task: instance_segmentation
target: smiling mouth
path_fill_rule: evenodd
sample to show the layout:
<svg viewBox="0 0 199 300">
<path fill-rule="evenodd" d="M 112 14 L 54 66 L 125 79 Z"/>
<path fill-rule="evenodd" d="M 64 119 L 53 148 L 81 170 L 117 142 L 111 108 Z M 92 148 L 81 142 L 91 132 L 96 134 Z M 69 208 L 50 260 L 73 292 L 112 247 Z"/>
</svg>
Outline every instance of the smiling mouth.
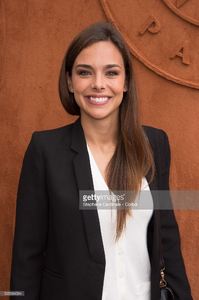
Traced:
<svg viewBox="0 0 199 300">
<path fill-rule="evenodd" d="M 104 104 L 108 102 L 111 98 L 111 97 L 106 96 L 102 97 L 88 96 L 87 99 L 88 99 L 90 103 L 95 104 Z"/>
</svg>

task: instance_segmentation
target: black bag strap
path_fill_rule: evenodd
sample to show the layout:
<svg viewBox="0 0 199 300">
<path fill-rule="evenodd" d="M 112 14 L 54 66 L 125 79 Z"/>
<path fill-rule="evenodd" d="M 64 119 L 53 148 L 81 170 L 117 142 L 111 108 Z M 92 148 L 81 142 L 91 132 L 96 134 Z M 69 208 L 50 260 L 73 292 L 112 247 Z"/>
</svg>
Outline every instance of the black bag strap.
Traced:
<svg viewBox="0 0 199 300">
<path fill-rule="evenodd" d="M 167 285 L 167 283 L 165 277 L 165 264 L 163 254 L 162 244 L 160 240 L 160 288 L 166 287 Z"/>
<path fill-rule="evenodd" d="M 165 266 L 164 259 L 161 253 L 160 260 L 160 288 L 162 288 L 167 286 L 167 283 L 165 277 Z"/>
</svg>

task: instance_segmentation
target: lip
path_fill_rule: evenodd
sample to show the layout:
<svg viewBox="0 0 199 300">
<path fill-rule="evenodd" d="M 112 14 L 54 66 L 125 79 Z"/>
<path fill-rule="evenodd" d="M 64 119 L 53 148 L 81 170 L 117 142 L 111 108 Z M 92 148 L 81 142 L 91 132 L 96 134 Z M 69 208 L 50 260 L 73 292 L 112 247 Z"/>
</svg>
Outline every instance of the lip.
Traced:
<svg viewBox="0 0 199 300">
<path fill-rule="evenodd" d="M 102 94 L 89 94 L 85 96 L 88 97 L 110 97 L 108 98 L 112 97 L 110 95 Z"/>
<path fill-rule="evenodd" d="M 87 101 L 91 104 L 99 106 L 104 105 L 109 102 L 112 97 L 107 95 L 88 95 L 85 97 Z"/>
</svg>

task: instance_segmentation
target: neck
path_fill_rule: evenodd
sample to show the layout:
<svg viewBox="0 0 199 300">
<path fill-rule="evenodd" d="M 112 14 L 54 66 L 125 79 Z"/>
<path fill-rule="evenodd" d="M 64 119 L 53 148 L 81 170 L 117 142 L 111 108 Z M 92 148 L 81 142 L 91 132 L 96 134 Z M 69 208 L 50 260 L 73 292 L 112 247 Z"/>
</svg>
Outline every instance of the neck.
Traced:
<svg viewBox="0 0 199 300">
<path fill-rule="evenodd" d="M 115 147 L 117 142 L 118 128 L 118 115 L 113 118 L 107 118 L 98 120 L 87 116 L 81 115 L 81 122 L 84 132 L 87 143 L 96 147 L 100 147 L 111 145 Z"/>
</svg>

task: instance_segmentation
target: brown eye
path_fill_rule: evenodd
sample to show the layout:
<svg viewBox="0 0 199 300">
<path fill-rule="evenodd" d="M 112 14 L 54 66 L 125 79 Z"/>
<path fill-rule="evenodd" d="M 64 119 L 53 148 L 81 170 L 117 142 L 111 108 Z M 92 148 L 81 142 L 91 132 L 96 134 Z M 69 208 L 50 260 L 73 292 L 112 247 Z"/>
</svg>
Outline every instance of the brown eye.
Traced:
<svg viewBox="0 0 199 300">
<path fill-rule="evenodd" d="M 107 76 L 112 77 L 114 77 L 118 75 L 119 74 L 118 71 L 109 71 L 105 74 L 107 74 Z"/>
<path fill-rule="evenodd" d="M 91 72 L 87 70 L 78 70 L 77 74 L 81 76 L 82 77 L 86 77 L 92 74 L 91 73 Z"/>
</svg>

